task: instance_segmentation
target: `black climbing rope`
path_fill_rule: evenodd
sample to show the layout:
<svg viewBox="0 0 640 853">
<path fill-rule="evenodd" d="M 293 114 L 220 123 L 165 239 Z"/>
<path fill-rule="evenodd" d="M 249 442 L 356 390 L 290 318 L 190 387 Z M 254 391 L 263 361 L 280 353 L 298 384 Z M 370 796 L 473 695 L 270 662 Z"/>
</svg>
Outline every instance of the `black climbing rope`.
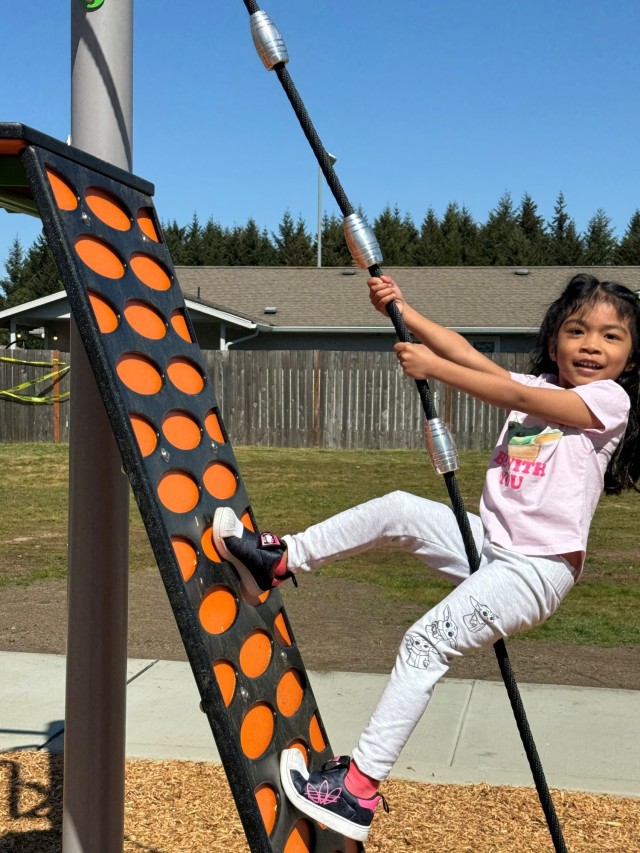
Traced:
<svg viewBox="0 0 640 853">
<path fill-rule="evenodd" d="M 303 102 L 286 68 L 288 56 L 283 39 L 268 15 L 262 11 L 254 0 L 243 0 L 250 17 L 253 40 L 265 67 L 275 71 L 295 113 L 345 221 L 347 240 L 355 260 L 375 278 L 383 274 L 378 262 L 382 260 L 372 232 L 359 214 L 355 213 L 333 168 L 333 164 L 316 131 Z M 537 749 L 530 729 L 521 697 L 504 641 L 499 639 L 493 646 L 525 751 L 556 853 L 568 853 Z M 457 463 L 449 471 L 446 457 L 452 455 L 446 441 L 439 448 L 440 457 L 444 457 L 443 475 L 453 510 L 460 530 L 471 573 L 478 569 L 480 561 L 461 494 L 454 473 Z M 428 424 L 439 424 L 435 431 L 440 433 L 440 421 L 426 380 L 416 380 L 416 385 Z M 387 304 L 387 311 L 400 341 L 411 342 L 415 340 L 408 329 L 395 302 Z"/>
</svg>

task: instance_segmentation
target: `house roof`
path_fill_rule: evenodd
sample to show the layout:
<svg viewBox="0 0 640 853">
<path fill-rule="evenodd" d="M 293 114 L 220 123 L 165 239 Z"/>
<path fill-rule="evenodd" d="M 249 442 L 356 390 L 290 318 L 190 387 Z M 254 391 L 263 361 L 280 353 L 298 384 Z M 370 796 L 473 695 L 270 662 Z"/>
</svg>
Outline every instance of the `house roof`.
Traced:
<svg viewBox="0 0 640 853">
<path fill-rule="evenodd" d="M 188 308 L 195 321 L 207 318 L 249 329 L 260 327 L 277 331 L 394 331 L 389 320 L 371 308 L 366 288 L 367 270 L 325 267 L 178 267 L 175 271 Z M 537 329 L 546 308 L 575 272 L 589 272 L 602 280 L 613 279 L 636 291 L 640 291 L 640 267 L 610 267 L 469 267 L 389 267 L 384 270 L 398 281 L 407 299 L 420 311 L 443 325 L 470 333 L 529 332 Z M 66 292 L 62 291 L 0 312 L 0 325 L 6 325 L 9 319 L 28 316 L 34 319 L 66 318 L 69 313 Z"/>
<path fill-rule="evenodd" d="M 371 308 L 366 287 L 368 270 L 322 267 L 176 267 L 176 273 L 185 296 L 252 319 L 257 323 L 271 325 L 274 330 L 385 329 L 390 327 L 389 320 Z M 515 267 L 457 267 L 387 267 L 384 272 L 394 277 L 413 306 L 443 325 L 466 331 L 529 331 L 537 328 L 547 307 L 576 272 L 589 272 L 602 280 L 613 279 L 637 291 L 640 287 L 640 267 L 533 267 L 526 269 Z"/>
</svg>

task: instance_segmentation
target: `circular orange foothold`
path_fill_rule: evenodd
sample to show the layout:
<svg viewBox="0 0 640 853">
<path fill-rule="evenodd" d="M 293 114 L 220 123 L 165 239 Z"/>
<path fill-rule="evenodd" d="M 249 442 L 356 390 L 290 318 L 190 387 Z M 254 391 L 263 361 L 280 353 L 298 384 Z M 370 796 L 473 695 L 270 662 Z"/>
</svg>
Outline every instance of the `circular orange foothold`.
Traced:
<svg viewBox="0 0 640 853">
<path fill-rule="evenodd" d="M 277 815 L 278 799 L 276 791 L 273 786 L 268 783 L 262 783 L 255 791 L 256 800 L 268 835 L 272 834 L 275 824 Z"/>
<path fill-rule="evenodd" d="M 84 235 L 77 238 L 75 242 L 75 248 L 78 255 L 85 264 L 93 271 L 109 279 L 120 279 L 125 273 L 125 266 L 114 250 L 105 242 L 91 236 Z"/>
<path fill-rule="evenodd" d="M 144 337 L 155 340 L 161 340 L 165 335 L 167 330 L 165 321 L 155 308 L 141 300 L 129 300 L 124 307 L 124 314 L 129 324 L 136 332 Z"/>
<path fill-rule="evenodd" d="M 209 436 L 218 443 L 224 443 L 225 439 L 221 429 L 219 419 L 215 411 L 211 410 L 205 417 L 205 428 Z"/>
<path fill-rule="evenodd" d="M 155 427 L 145 418 L 135 413 L 131 415 L 131 423 L 141 452 L 143 457 L 149 456 L 156 448 L 158 439 Z"/>
<path fill-rule="evenodd" d="M 268 634 L 261 630 L 256 630 L 247 637 L 241 648 L 239 656 L 239 660 L 241 668 L 245 675 L 251 678 L 257 677 L 263 674 L 268 667 L 272 656 L 272 647 L 271 640 Z"/>
<path fill-rule="evenodd" d="M 208 558 L 214 562 L 219 563 L 221 562 L 221 558 L 216 549 L 213 543 L 212 531 L 212 527 L 205 528 L 205 530 L 201 538 L 201 545 L 203 551 Z"/>
<path fill-rule="evenodd" d="M 163 381 L 159 369 L 147 357 L 137 353 L 125 353 L 118 360 L 116 368 L 119 377 L 125 386 L 134 392 L 146 395 L 156 394 L 162 387 Z"/>
<path fill-rule="evenodd" d="M 88 206 L 94 215 L 103 222 L 113 228 L 120 231 L 126 231 L 130 229 L 131 225 L 131 218 L 120 201 L 110 193 L 98 187 L 94 186 L 86 189 L 85 198 Z"/>
<path fill-rule="evenodd" d="M 282 611 L 281 611 L 274 620 L 275 636 L 276 639 L 280 645 L 289 646 L 293 645 L 291 635 Z"/>
<path fill-rule="evenodd" d="M 303 819 L 297 822 L 288 838 L 284 848 L 284 853 L 311 853 L 313 846 L 313 832 L 312 827 L 309 821 Z"/>
<path fill-rule="evenodd" d="M 242 515 L 240 519 L 243 524 L 248 530 L 255 531 L 255 528 L 248 509 Z"/>
<path fill-rule="evenodd" d="M 151 256 L 143 253 L 133 253 L 130 258 L 130 265 L 135 274 L 144 284 L 153 289 L 161 291 L 167 291 L 171 286 L 171 276 L 163 265 L 157 260 Z"/>
<path fill-rule="evenodd" d="M 165 415 L 162 425 L 162 432 L 167 439 L 173 446 L 183 450 L 190 450 L 194 449 L 199 445 L 201 438 L 201 429 L 195 418 L 186 412 L 178 410 L 172 410 Z"/>
<path fill-rule="evenodd" d="M 206 489 L 213 497 L 223 500 L 230 498 L 235 492 L 237 488 L 237 478 L 235 473 L 227 466 L 221 463 L 216 462 L 209 465 L 205 470 L 203 476 L 203 482 Z"/>
<path fill-rule="evenodd" d="M 159 237 L 151 208 L 140 208 L 137 212 L 136 217 L 139 227 L 144 234 L 155 242 L 159 242 Z"/>
<path fill-rule="evenodd" d="M 204 387 L 205 381 L 200 371 L 195 364 L 188 359 L 180 357 L 175 357 L 169 361 L 167 368 L 167 372 L 172 383 L 181 391 L 188 394 L 194 395 L 200 392 Z"/>
<path fill-rule="evenodd" d="M 238 608 L 236 599 L 232 592 L 226 587 L 216 587 L 203 598 L 199 610 L 199 617 L 204 630 L 211 634 L 218 635 L 223 633 L 231 627 L 236 619 Z"/>
<path fill-rule="evenodd" d="M 78 207 L 78 198 L 76 193 L 68 182 L 51 169 L 47 168 L 46 172 L 57 204 L 60 209 L 69 211 L 74 210 Z"/>
<path fill-rule="evenodd" d="M 298 670 L 290 669 L 281 678 L 276 691 L 276 700 L 278 709 L 286 718 L 294 715 L 299 709 L 302 703 L 304 697 L 305 683 L 304 677 Z"/>
<path fill-rule="evenodd" d="M 273 710 L 266 702 L 260 702 L 253 706 L 247 713 L 241 725 L 240 738 L 242 750 L 249 759 L 257 759 L 266 751 L 273 737 L 275 726 L 275 718 Z"/>
<path fill-rule="evenodd" d="M 309 728 L 309 733 L 311 745 L 317 752 L 321 752 L 326 748 L 327 744 L 326 740 L 323 734 L 316 714 L 314 714 L 311 720 Z"/>
<path fill-rule="evenodd" d="M 191 511 L 198 503 L 199 495 L 199 489 L 197 484 L 191 476 L 183 471 L 173 470 L 165 473 L 161 478 L 158 485 L 158 495 L 162 504 L 172 512 L 182 513 Z"/>
<path fill-rule="evenodd" d="M 174 552 L 177 559 L 182 577 L 185 582 L 189 580 L 195 573 L 197 564 L 197 553 L 195 548 L 191 542 L 184 537 L 178 536 L 172 536 L 171 540 Z"/>
<path fill-rule="evenodd" d="M 186 321 L 184 311 L 181 309 L 176 309 L 172 314 L 170 318 L 171 325 L 175 331 L 181 338 L 189 343 L 193 343 L 193 340 Z"/>
<path fill-rule="evenodd" d="M 92 291 L 88 291 L 89 298 L 99 329 L 104 335 L 113 332 L 118 326 L 119 320 L 117 314 L 104 297 Z"/>
<path fill-rule="evenodd" d="M 236 673 L 234 668 L 231 663 L 223 659 L 214 661 L 213 668 L 222 696 L 225 706 L 229 707 L 234 696 L 236 684 Z"/>
</svg>

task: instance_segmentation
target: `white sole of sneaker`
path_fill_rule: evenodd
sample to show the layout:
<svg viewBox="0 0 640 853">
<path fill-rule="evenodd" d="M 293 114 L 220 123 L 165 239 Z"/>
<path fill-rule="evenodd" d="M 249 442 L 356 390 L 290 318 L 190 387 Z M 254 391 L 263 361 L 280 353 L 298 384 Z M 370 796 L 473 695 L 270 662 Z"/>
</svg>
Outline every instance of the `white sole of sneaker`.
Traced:
<svg viewBox="0 0 640 853">
<path fill-rule="evenodd" d="M 238 571 L 242 584 L 249 593 L 258 598 L 266 592 L 260 588 L 252 575 L 242 562 L 229 552 L 226 546 L 223 534 L 230 535 L 233 530 L 234 535 L 241 535 L 241 530 L 236 532 L 236 523 L 241 524 L 231 507 L 219 507 L 214 514 L 212 529 L 212 535 L 214 546 L 221 557 L 232 564 Z"/>
<path fill-rule="evenodd" d="M 296 771 L 302 775 L 304 779 L 308 779 L 309 773 L 303 757 L 300 751 L 296 748 L 283 750 L 280 761 L 280 775 L 283 788 L 288 800 L 301 812 L 312 819 L 350 839 L 363 842 L 367 840 L 369 832 L 369 827 L 359 827 L 348 820 L 330 812 L 321 806 L 313 803 L 299 793 L 291 781 L 291 772 Z"/>
</svg>

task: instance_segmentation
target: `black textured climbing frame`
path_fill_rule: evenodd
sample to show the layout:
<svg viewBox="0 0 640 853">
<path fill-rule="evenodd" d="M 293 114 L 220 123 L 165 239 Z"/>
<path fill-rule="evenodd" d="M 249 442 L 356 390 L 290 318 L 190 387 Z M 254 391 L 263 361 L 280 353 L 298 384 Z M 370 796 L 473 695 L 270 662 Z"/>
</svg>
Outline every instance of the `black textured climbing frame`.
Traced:
<svg viewBox="0 0 640 853">
<path fill-rule="evenodd" d="M 297 745 L 314 769 L 330 758 L 332 753 L 296 642 L 277 589 L 252 600 L 244 591 L 232 566 L 217 555 L 210 535 L 214 509 L 227 504 L 254 530 L 256 523 L 192 327 L 152 201 L 153 185 L 20 124 L 0 124 L 0 204 L 18 210 L 39 211 L 68 294 L 71 308 L 98 385 L 172 607 L 251 850 L 273 853 L 356 853 L 364 847 L 301 817 L 288 803 L 280 788 L 278 762 L 280 750 Z"/>
</svg>

